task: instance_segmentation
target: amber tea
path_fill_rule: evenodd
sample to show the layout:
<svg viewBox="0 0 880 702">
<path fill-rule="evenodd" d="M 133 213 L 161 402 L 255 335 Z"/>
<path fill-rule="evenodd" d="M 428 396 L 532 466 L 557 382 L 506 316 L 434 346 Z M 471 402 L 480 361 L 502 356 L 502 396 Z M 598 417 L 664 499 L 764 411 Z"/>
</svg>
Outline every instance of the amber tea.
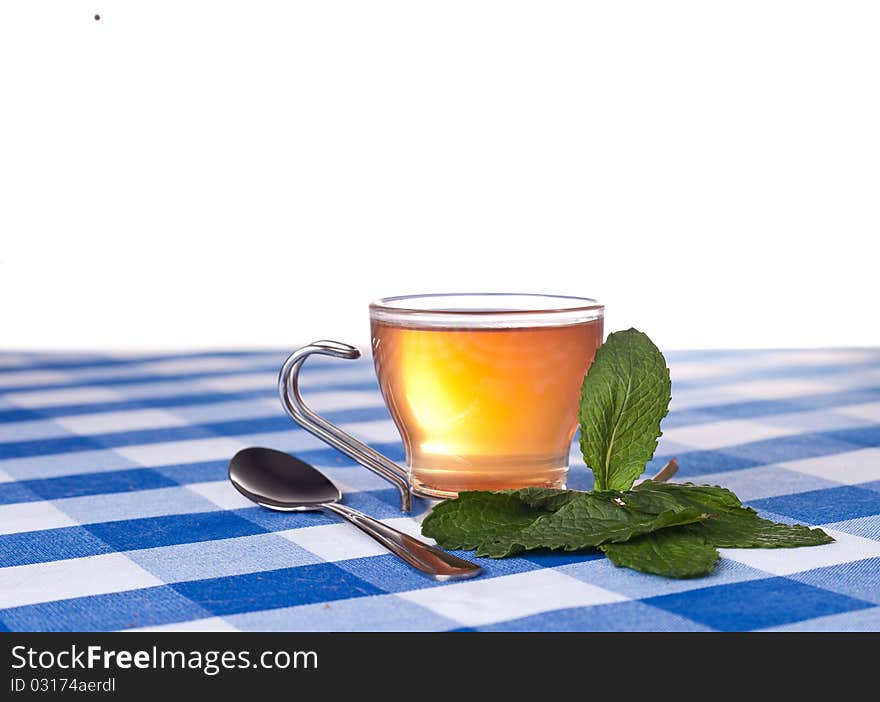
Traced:
<svg viewBox="0 0 880 702">
<path fill-rule="evenodd" d="M 420 309 L 382 314 L 371 308 L 372 349 L 381 391 L 404 443 L 414 492 L 445 498 L 463 490 L 515 488 L 534 485 L 562 488 L 566 479 L 571 443 L 577 424 L 577 411 L 581 382 L 603 338 L 602 307 L 582 298 L 562 309 L 459 308 L 451 306 L 447 295 L 441 310 Z M 552 298 L 556 304 L 573 298 Z M 532 299 L 544 296 L 515 296 Z"/>
</svg>

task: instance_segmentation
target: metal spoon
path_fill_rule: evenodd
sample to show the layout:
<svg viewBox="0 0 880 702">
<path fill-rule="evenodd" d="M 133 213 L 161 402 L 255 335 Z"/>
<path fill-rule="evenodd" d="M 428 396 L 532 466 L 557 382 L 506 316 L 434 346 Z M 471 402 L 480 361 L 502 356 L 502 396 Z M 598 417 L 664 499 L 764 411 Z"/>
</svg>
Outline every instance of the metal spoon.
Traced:
<svg viewBox="0 0 880 702">
<path fill-rule="evenodd" d="M 339 515 L 369 535 L 411 566 L 434 579 L 441 581 L 474 577 L 482 571 L 481 567 L 414 538 L 339 502 L 343 494 L 329 479 L 314 467 L 286 453 L 267 448 L 251 447 L 240 451 L 229 461 L 228 476 L 235 488 L 247 498 L 269 509 L 285 511 L 327 510 Z"/>
</svg>

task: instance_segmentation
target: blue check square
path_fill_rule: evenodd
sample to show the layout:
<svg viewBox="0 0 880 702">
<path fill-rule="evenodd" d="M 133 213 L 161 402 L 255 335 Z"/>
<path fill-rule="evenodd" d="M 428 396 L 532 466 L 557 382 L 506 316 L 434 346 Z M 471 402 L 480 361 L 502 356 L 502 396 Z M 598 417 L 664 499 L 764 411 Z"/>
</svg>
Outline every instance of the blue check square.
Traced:
<svg viewBox="0 0 880 702">
<path fill-rule="evenodd" d="M 824 524 L 880 514 L 880 493 L 855 486 L 841 486 L 820 490 L 815 490 L 755 500 L 750 503 L 753 508 L 778 513 L 810 524 Z"/>
<path fill-rule="evenodd" d="M 232 576 L 176 583 L 171 586 L 174 590 L 213 614 L 222 615 L 263 610 L 381 594 L 382 590 L 332 563 L 322 563 L 311 565 Z"/>
<path fill-rule="evenodd" d="M 807 585 L 787 578 L 776 577 L 692 590 L 646 599 L 646 604 L 674 613 L 693 621 L 721 631 L 746 631 L 767 628 L 811 618 L 870 608 L 872 604 L 864 601 Z"/>
</svg>

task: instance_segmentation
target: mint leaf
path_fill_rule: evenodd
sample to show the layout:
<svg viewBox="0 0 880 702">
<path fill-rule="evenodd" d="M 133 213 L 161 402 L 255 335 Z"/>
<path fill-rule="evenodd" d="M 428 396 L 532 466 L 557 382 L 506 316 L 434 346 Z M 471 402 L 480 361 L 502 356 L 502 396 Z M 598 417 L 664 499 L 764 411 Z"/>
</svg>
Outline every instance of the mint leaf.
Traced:
<svg viewBox="0 0 880 702">
<path fill-rule="evenodd" d="M 740 499 L 731 491 L 720 486 L 704 485 L 698 485 L 691 483 L 656 482 L 651 480 L 646 480 L 633 488 L 635 492 L 650 494 L 651 493 L 665 495 L 678 501 L 710 508 L 713 512 L 742 507 Z"/>
<path fill-rule="evenodd" d="M 541 516 L 525 528 L 488 539 L 478 546 L 477 556 L 503 557 L 526 550 L 542 548 L 572 551 L 594 547 L 608 541 L 624 541 L 634 536 L 671 526 L 694 523 L 706 517 L 701 511 L 691 508 L 669 510 L 656 514 L 636 510 L 619 496 L 614 494 L 581 493 L 555 512 Z"/>
<path fill-rule="evenodd" d="M 579 495 L 585 494 L 584 492 L 573 490 L 563 490 L 552 488 L 528 487 L 517 490 L 505 491 L 516 493 L 523 502 L 532 507 L 555 511 L 566 504 Z"/>
<path fill-rule="evenodd" d="M 719 556 L 717 550 L 700 536 L 683 527 L 660 530 L 635 538 L 623 543 L 607 543 L 599 546 L 615 566 L 631 568 L 643 572 L 675 578 L 691 578 L 709 574 L 714 568 Z"/>
<path fill-rule="evenodd" d="M 592 493 L 533 488 L 496 492 L 469 491 L 437 505 L 422 524 L 422 534 L 435 539 L 443 548 L 460 549 L 476 549 L 478 556 L 503 557 L 527 550 L 540 548 L 574 550 L 590 548 L 607 541 L 623 541 L 636 535 L 667 527 L 695 523 L 707 517 L 702 510 L 667 499 L 658 499 L 656 495 L 611 491 Z"/>
<path fill-rule="evenodd" d="M 485 491 L 462 491 L 456 499 L 446 500 L 436 505 L 422 523 L 422 534 L 436 540 L 443 548 L 473 550 L 483 542 L 494 537 L 517 531 L 529 525 L 546 512 L 529 506 L 521 500 L 516 491 L 489 492 Z"/>
<path fill-rule="evenodd" d="M 790 525 L 774 522 L 761 518 L 749 510 L 750 514 L 723 514 L 712 516 L 693 531 L 707 542 L 721 548 L 790 548 L 831 543 L 835 540 L 819 528 L 812 528 L 802 525 Z"/>
<path fill-rule="evenodd" d="M 595 475 L 595 490 L 628 490 L 641 474 L 656 449 L 662 419 L 667 413 L 672 391 L 669 372 L 662 354 L 646 335 L 634 329 L 610 334 L 598 351 L 582 385 L 579 414 L 581 450 L 585 461 Z"/>
<path fill-rule="evenodd" d="M 787 548 L 825 544 L 835 541 L 822 530 L 801 525 L 791 525 L 776 523 L 759 517 L 753 509 L 743 506 L 734 493 L 721 487 L 686 484 L 660 483 L 646 481 L 635 488 L 635 492 L 642 493 L 658 500 L 671 497 L 682 505 L 703 510 L 709 514 L 709 519 L 689 529 L 715 547 L 740 548 Z"/>
</svg>

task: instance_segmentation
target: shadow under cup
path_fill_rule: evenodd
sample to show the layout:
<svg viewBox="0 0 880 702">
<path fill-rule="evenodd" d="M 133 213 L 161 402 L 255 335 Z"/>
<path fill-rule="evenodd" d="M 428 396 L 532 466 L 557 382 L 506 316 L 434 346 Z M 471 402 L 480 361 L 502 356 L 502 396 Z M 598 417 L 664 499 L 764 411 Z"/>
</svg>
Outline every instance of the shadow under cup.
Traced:
<svg viewBox="0 0 880 702">
<path fill-rule="evenodd" d="M 433 497 L 454 497 L 460 490 L 492 490 L 530 486 L 564 487 L 576 424 L 581 383 L 603 338 L 603 306 L 593 299 L 561 296 L 501 294 L 449 294 L 384 298 L 370 305 L 373 358 L 382 394 L 403 440 L 413 492 Z"/>
</svg>

